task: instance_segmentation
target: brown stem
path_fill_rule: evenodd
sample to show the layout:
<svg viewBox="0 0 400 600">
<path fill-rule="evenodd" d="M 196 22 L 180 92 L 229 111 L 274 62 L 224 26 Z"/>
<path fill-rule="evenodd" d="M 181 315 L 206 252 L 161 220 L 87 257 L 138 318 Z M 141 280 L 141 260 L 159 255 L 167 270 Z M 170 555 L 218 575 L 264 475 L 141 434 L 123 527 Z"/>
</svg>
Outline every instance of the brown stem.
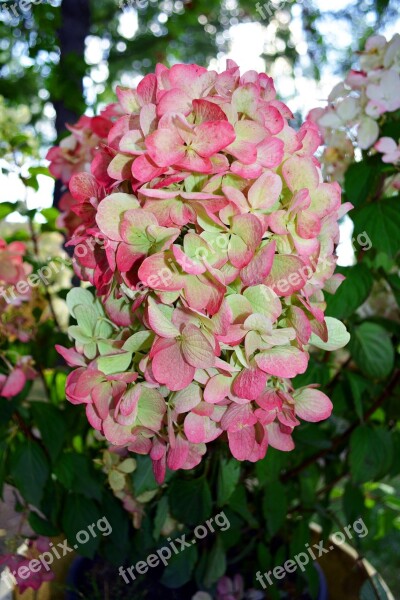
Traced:
<svg viewBox="0 0 400 600">
<path fill-rule="evenodd" d="M 34 228 L 33 222 L 31 218 L 28 219 L 30 233 L 33 245 L 35 255 L 38 256 L 39 254 L 39 249 L 37 236 L 35 231 Z"/>
</svg>

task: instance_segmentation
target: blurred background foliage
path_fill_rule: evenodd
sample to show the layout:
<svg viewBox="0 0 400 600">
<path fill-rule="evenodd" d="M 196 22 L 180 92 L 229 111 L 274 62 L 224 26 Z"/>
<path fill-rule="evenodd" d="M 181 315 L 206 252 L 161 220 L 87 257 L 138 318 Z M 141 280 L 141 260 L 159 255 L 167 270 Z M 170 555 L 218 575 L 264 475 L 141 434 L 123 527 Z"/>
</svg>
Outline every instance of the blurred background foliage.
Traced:
<svg viewBox="0 0 400 600">
<path fill-rule="evenodd" d="M 233 30 L 240 24 L 257 22 L 263 26 L 261 34 L 264 45 L 262 53 L 267 72 L 273 71 L 276 63 L 283 72 L 320 79 L 327 65 L 335 64 L 337 69 L 344 72 L 348 69 L 352 53 L 360 47 L 371 32 L 392 22 L 397 12 L 397 0 L 368 0 L 333 3 L 314 0 L 277 0 L 259 3 L 252 0 L 103 0 L 43 0 L 23 12 L 17 1 L 2 0 L 0 10 L 0 94 L 9 104 L 18 105 L 29 99 L 33 125 L 45 141 L 54 137 L 54 130 L 47 125 L 54 122 L 54 106 L 58 116 L 56 123 L 58 135 L 63 131 L 63 120 L 71 121 L 87 109 L 96 110 L 99 104 L 111 101 L 116 82 L 132 82 L 135 77 L 152 70 L 157 62 L 194 62 L 205 65 L 213 58 L 229 51 Z M 299 43 L 300 34 L 306 42 Z"/>
</svg>

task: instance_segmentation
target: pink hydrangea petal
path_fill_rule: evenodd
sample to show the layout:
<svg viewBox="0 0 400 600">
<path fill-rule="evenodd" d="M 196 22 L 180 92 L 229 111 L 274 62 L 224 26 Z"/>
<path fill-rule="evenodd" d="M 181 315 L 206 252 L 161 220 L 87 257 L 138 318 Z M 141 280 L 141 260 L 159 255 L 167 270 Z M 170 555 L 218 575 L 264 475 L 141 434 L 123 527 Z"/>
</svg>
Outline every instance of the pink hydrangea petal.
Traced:
<svg viewBox="0 0 400 600">
<path fill-rule="evenodd" d="M 166 456 L 164 456 L 159 460 L 155 461 L 155 460 L 151 461 L 153 462 L 153 471 L 156 482 L 160 485 L 164 482 L 166 473 Z"/>
<path fill-rule="evenodd" d="M 252 286 L 262 284 L 271 271 L 275 255 L 276 245 L 275 240 L 261 248 L 254 256 L 247 266 L 241 269 L 240 276 L 245 286 Z"/>
<path fill-rule="evenodd" d="M 186 388 L 176 393 L 174 397 L 173 402 L 177 414 L 180 414 L 188 412 L 196 406 L 202 401 L 202 394 L 201 389 L 198 384 L 192 383 Z"/>
<path fill-rule="evenodd" d="M 138 207 L 139 204 L 135 197 L 129 194 L 121 193 L 114 193 L 103 199 L 98 208 L 96 216 L 96 221 L 99 228 L 106 236 L 112 240 L 121 241 L 120 230 L 120 226 L 124 212 Z"/>
<path fill-rule="evenodd" d="M 157 83 L 157 79 L 154 74 L 150 73 L 143 77 L 143 78 L 139 83 L 137 89 L 137 94 L 142 104 L 154 103 L 156 101 Z"/>
<path fill-rule="evenodd" d="M 277 201 L 282 191 L 282 181 L 280 177 L 271 171 L 267 171 L 257 179 L 257 180 L 251 187 L 248 194 L 250 203 L 253 209 L 259 209 L 266 210 L 272 207 Z"/>
<path fill-rule="evenodd" d="M 216 104 L 213 102 L 208 101 L 204 99 L 195 99 L 192 103 L 194 111 L 195 120 L 195 124 L 199 124 L 210 121 L 227 120 L 226 116 L 222 109 Z"/>
<path fill-rule="evenodd" d="M 248 459 L 252 452 L 255 444 L 255 430 L 253 426 L 248 426 L 234 432 L 228 432 L 229 447 L 232 454 L 237 460 L 242 461 Z"/>
<path fill-rule="evenodd" d="M 257 147 L 257 160 L 263 167 L 270 168 L 274 168 L 281 164 L 284 154 L 284 145 L 283 141 L 279 139 L 274 137 L 270 137 L 260 143 Z"/>
<path fill-rule="evenodd" d="M 243 369 L 235 379 L 232 389 L 234 394 L 241 398 L 251 400 L 255 400 L 261 393 L 265 387 L 268 378 L 267 374 L 262 371 L 256 366 L 253 366 L 247 369 Z"/>
<path fill-rule="evenodd" d="M 221 375 L 215 375 L 214 377 L 210 378 L 205 388 L 204 393 L 204 400 L 209 403 L 214 404 L 218 403 L 224 400 L 229 394 L 232 383 L 232 378 Z"/>
<path fill-rule="evenodd" d="M 176 338 L 180 332 L 160 309 L 156 302 L 152 298 L 148 298 L 148 318 L 149 324 L 152 330 L 158 335 L 165 338 Z"/>
<path fill-rule="evenodd" d="M 276 449 L 283 451 L 292 451 L 295 446 L 291 434 L 287 433 L 283 431 L 278 423 L 272 423 L 266 426 L 268 436 L 268 442 L 270 446 Z"/>
<path fill-rule="evenodd" d="M 315 189 L 319 183 L 319 177 L 318 172 L 313 162 L 310 158 L 304 158 L 293 156 L 286 161 L 283 166 L 282 171 L 285 180 L 290 190 L 294 192 L 304 188 L 311 190 Z"/>
<path fill-rule="evenodd" d="M 88 173 L 80 173 L 72 176 L 72 177 L 69 183 L 69 189 L 72 195 L 76 200 L 83 201 L 89 198 L 97 197 L 98 189 L 98 185 L 94 176 Z"/>
<path fill-rule="evenodd" d="M 122 446 L 134 441 L 136 436 L 132 433 L 132 426 L 125 426 L 121 425 L 114 421 L 109 414 L 103 422 L 103 433 L 107 440 L 116 445 Z"/>
<path fill-rule="evenodd" d="M 389 137 L 382 137 L 375 143 L 374 147 L 378 152 L 385 153 L 391 153 L 396 152 L 397 148 L 397 144 L 396 144 L 395 140 Z"/>
<path fill-rule="evenodd" d="M 184 158 L 185 152 L 183 141 L 176 128 L 167 128 L 163 129 L 158 129 L 146 138 L 146 148 L 151 159 L 160 167 L 166 167 L 178 162 Z"/>
<path fill-rule="evenodd" d="M 224 414 L 221 420 L 221 427 L 226 431 L 231 432 L 235 432 L 240 430 L 247 426 L 251 426 L 256 425 L 257 419 L 253 412 L 250 401 L 240 405 L 235 403 L 232 403 Z"/>
<path fill-rule="evenodd" d="M 327 419 L 331 414 L 333 407 L 332 403 L 328 397 L 322 392 L 316 389 L 310 388 L 303 388 L 302 390 L 296 391 L 293 395 L 295 402 L 295 407 L 296 415 L 305 420 L 311 422 L 316 422 Z"/>
<path fill-rule="evenodd" d="M 292 346 L 286 347 L 278 346 L 262 352 L 255 357 L 255 360 L 259 368 L 270 375 L 287 378 L 295 377 L 296 375 L 304 373 L 308 364 L 308 355 L 300 350 Z"/>
<path fill-rule="evenodd" d="M 274 290 L 278 295 L 286 297 L 303 288 L 307 279 L 309 272 L 302 261 L 297 256 L 291 255 L 282 255 L 279 254 L 275 255 L 271 271 L 264 282 L 268 286 Z"/>
<path fill-rule="evenodd" d="M 195 128 L 195 136 L 193 142 L 193 147 L 200 156 L 207 158 L 228 146 L 235 138 L 235 131 L 231 124 L 227 121 L 218 120 L 220 121 L 206 122 L 201 124 Z"/>
<path fill-rule="evenodd" d="M 17 367 L 13 369 L 6 379 L 4 384 L 1 390 L 1 396 L 6 398 L 10 398 L 19 394 L 23 389 L 25 385 L 26 381 L 26 377 L 22 369 Z"/>
<path fill-rule="evenodd" d="M 199 154 L 192 148 L 189 148 L 180 159 L 176 161 L 176 165 L 181 168 L 185 169 L 189 171 L 193 171 L 201 173 L 212 173 L 212 164 L 209 158 L 203 157 Z"/>
<path fill-rule="evenodd" d="M 184 329 L 182 333 L 182 352 L 187 362 L 191 365 L 197 368 L 209 368 L 213 366 L 215 362 L 215 357 L 213 349 L 210 344 L 202 333 L 199 328 L 189 323 Z"/>
<path fill-rule="evenodd" d="M 139 269 L 138 276 L 145 286 L 150 288 L 168 292 L 182 289 L 184 282 L 184 277 L 176 273 L 171 269 L 171 265 L 167 261 L 164 253 L 157 253 L 145 259 Z"/>
<path fill-rule="evenodd" d="M 304 344 L 308 343 L 311 336 L 311 325 L 308 318 L 304 312 L 301 308 L 295 306 L 291 306 L 288 312 L 288 317 L 287 315 L 288 323 L 296 329 L 296 334 L 300 343 Z"/>
<path fill-rule="evenodd" d="M 167 386 L 170 390 L 175 391 L 181 390 L 188 386 L 193 380 L 195 372 L 195 367 L 185 362 L 179 343 L 173 342 L 170 346 L 156 353 L 152 361 L 152 369 L 154 376 L 158 382 Z"/>
<path fill-rule="evenodd" d="M 192 412 L 186 416 L 184 423 L 184 430 L 188 441 L 196 444 L 201 443 L 209 443 L 218 437 L 223 432 L 209 417 L 198 415 Z"/>
<path fill-rule="evenodd" d="M 272 135 L 275 135 L 282 131 L 285 124 L 284 118 L 282 116 L 280 112 L 277 108 L 270 104 L 267 108 L 263 111 L 264 123 L 267 128 Z"/>
<path fill-rule="evenodd" d="M 84 367 L 86 366 L 86 362 L 82 355 L 77 352 L 71 348 L 67 349 L 57 344 L 56 343 L 55 348 L 57 351 L 64 359 L 67 362 L 68 366 L 75 367 L 79 366 Z"/>
<path fill-rule="evenodd" d="M 131 168 L 132 174 L 134 178 L 141 182 L 146 182 L 152 180 L 152 179 L 161 175 L 167 170 L 166 167 L 160 167 L 153 162 L 147 154 L 143 154 L 135 159 L 133 163 Z"/>
<path fill-rule="evenodd" d="M 188 456 L 189 452 L 189 443 L 183 436 L 179 434 L 176 438 L 174 447 L 172 447 L 168 450 L 167 461 L 167 466 L 172 470 L 177 470 L 181 468 L 185 462 Z"/>
</svg>

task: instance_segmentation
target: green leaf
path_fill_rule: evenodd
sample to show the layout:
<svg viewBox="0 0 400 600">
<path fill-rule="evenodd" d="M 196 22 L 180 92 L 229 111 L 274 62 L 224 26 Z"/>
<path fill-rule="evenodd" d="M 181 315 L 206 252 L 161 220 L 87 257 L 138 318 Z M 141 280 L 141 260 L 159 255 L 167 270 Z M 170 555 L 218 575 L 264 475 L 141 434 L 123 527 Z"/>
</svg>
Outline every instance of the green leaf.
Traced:
<svg viewBox="0 0 400 600">
<path fill-rule="evenodd" d="M 179 521 L 187 525 L 197 525 L 202 523 L 210 516 L 212 507 L 212 502 L 210 489 L 208 483 L 204 477 L 188 480 L 177 478 L 173 480 L 169 489 L 170 510 L 173 516 Z"/>
<path fill-rule="evenodd" d="M 142 456 L 138 455 L 136 458 L 137 463 L 137 467 L 135 471 L 132 476 L 133 485 L 135 494 L 136 497 L 148 491 L 156 490 L 159 486 L 155 480 L 152 466 L 152 462 L 149 456 Z"/>
<path fill-rule="evenodd" d="M 370 293 L 373 283 L 373 278 L 371 272 L 365 264 L 361 263 L 351 267 L 341 267 L 336 270 L 346 277 L 334 295 L 326 294 L 327 307 L 325 315 L 334 317 L 340 320 L 349 318 L 361 304 L 366 300 Z"/>
<path fill-rule="evenodd" d="M 59 212 L 55 207 L 51 207 L 49 208 L 43 209 L 39 212 L 43 215 L 47 222 L 46 230 L 54 231 L 57 230 L 56 221 L 60 213 Z"/>
<path fill-rule="evenodd" d="M 29 438 L 19 445 L 12 459 L 11 470 L 11 474 L 16 486 L 26 501 L 39 508 L 42 499 L 46 482 L 50 474 L 50 467 L 46 456 L 39 444 Z"/>
<path fill-rule="evenodd" d="M 173 555 L 168 565 L 164 571 L 161 581 L 166 587 L 174 589 L 181 587 L 191 580 L 194 567 L 197 561 L 198 555 L 197 547 L 194 545 L 177 555 Z"/>
<path fill-rule="evenodd" d="M 393 459 L 393 447 L 390 434 L 384 430 L 375 428 L 368 425 L 360 425 L 352 434 L 350 440 L 350 451 L 349 455 L 350 469 L 354 483 L 360 484 L 373 479 L 389 470 Z"/>
<path fill-rule="evenodd" d="M 0 205 L 0 220 L 4 219 L 10 214 L 16 210 L 16 206 L 14 203 L 8 202 L 1 202 Z"/>
<path fill-rule="evenodd" d="M 300 494 L 301 502 L 304 507 L 311 507 L 314 505 L 316 498 L 316 493 L 318 484 L 320 477 L 320 473 L 317 467 L 314 464 L 304 471 L 304 475 L 300 479 Z"/>
<path fill-rule="evenodd" d="M 217 500 L 218 506 L 222 506 L 228 502 L 238 483 L 240 475 L 240 463 L 234 459 L 229 460 L 222 458 L 220 462 L 218 474 Z"/>
<path fill-rule="evenodd" d="M 50 455 L 52 462 L 56 460 L 63 446 L 66 430 L 66 424 L 62 412 L 51 404 L 42 402 L 31 402 L 31 408 L 35 422 L 40 431 L 42 438 L 42 440 Z"/>
<path fill-rule="evenodd" d="M 6 461 L 8 457 L 8 443 L 4 440 L 0 440 L 0 498 L 2 498 L 3 492 L 3 487 L 5 482 L 6 472 Z"/>
<path fill-rule="evenodd" d="M 161 530 L 164 525 L 168 515 L 169 506 L 168 503 L 168 496 L 163 496 L 157 504 L 156 512 L 154 520 L 154 526 L 153 535 L 155 540 L 158 541 L 161 533 Z"/>
<path fill-rule="evenodd" d="M 330 381 L 332 377 L 328 364 L 314 358 L 313 354 L 311 353 L 308 367 L 305 373 L 297 376 L 292 380 L 295 389 L 311 384 L 317 383 L 322 386 L 326 386 Z M 270 449 L 267 451 L 270 452 Z"/>
<path fill-rule="evenodd" d="M 112 529 L 112 531 L 105 537 L 101 552 L 109 563 L 117 567 L 125 562 L 130 551 L 131 521 L 131 515 L 124 509 L 120 500 L 114 497 L 110 490 L 106 490 L 104 494 L 101 509 L 102 515 L 106 518 Z"/>
<path fill-rule="evenodd" d="M 261 487 L 263 487 L 266 482 L 270 482 L 278 480 L 280 478 L 281 474 L 288 462 L 288 454 L 275 449 L 276 448 L 269 447 L 266 457 L 255 464 L 256 474 L 258 480 Z"/>
<path fill-rule="evenodd" d="M 34 166 L 36 167 L 31 167 L 28 169 L 29 173 L 33 176 L 43 175 L 48 177 L 53 178 L 47 167 L 39 166 Z M 50 209 L 43 209 L 46 210 L 52 210 Z"/>
<path fill-rule="evenodd" d="M 376 160 L 374 161 L 374 165 L 371 164 L 371 160 L 368 161 L 364 160 L 350 165 L 345 174 L 344 187 L 347 199 L 350 202 L 356 207 L 361 206 L 365 203 L 368 198 L 372 197 L 376 189 L 380 179 L 381 162 Z"/>
<path fill-rule="evenodd" d="M 249 503 L 247 497 L 246 491 L 244 486 L 238 486 L 232 495 L 229 502 L 229 508 L 233 511 L 243 519 L 246 520 L 251 527 L 256 528 L 260 525 L 254 517 L 249 508 Z"/>
<path fill-rule="evenodd" d="M 298 523 L 297 525 L 294 525 L 291 531 L 290 548 L 290 556 L 294 556 L 305 549 L 305 544 L 310 542 L 311 533 L 310 529 L 309 524 L 310 517 L 304 516 Z"/>
<path fill-rule="evenodd" d="M 356 485 L 352 482 L 348 481 L 345 486 L 342 500 L 343 510 L 346 517 L 346 521 L 349 523 L 353 523 L 357 519 L 363 516 L 365 512 L 364 496 L 360 489 L 360 486 Z"/>
<path fill-rule="evenodd" d="M 362 421 L 364 412 L 363 401 L 365 393 L 370 387 L 370 383 L 361 374 L 354 372 L 346 371 L 345 376 L 349 383 L 354 406 L 357 416 Z"/>
<path fill-rule="evenodd" d="M 78 550 L 79 554 L 92 559 L 100 543 L 101 533 L 94 530 L 97 534 L 95 538 L 89 531 L 88 527 L 98 521 L 102 516 L 97 505 L 94 501 L 87 498 L 79 494 L 69 494 L 66 498 L 62 516 L 62 526 L 69 543 L 73 547 Z M 80 544 L 76 537 L 81 530 L 87 532 L 88 542 Z"/>
<path fill-rule="evenodd" d="M 287 509 L 286 488 L 278 481 L 269 483 L 266 487 L 263 503 L 263 513 L 266 520 L 269 532 L 272 536 L 279 531 L 286 519 Z"/>
<path fill-rule="evenodd" d="M 382 379 L 388 376 L 394 367 L 394 349 L 389 335 L 383 327 L 374 323 L 365 322 L 353 329 L 349 349 L 354 360 L 363 373 L 368 377 L 375 379 Z"/>
<path fill-rule="evenodd" d="M 36 533 L 47 537 L 51 537 L 59 535 L 61 533 L 60 530 L 48 521 L 39 516 L 36 512 L 30 512 L 28 519 L 29 524 L 34 531 Z"/>
<path fill-rule="evenodd" d="M 67 489 L 80 494 L 88 498 L 92 498 L 100 501 L 102 496 L 103 482 L 94 469 L 92 465 L 89 457 L 79 454 L 70 452 L 62 455 L 54 467 L 54 474 L 63 486 Z"/>
<path fill-rule="evenodd" d="M 398 209 L 399 197 L 384 200 L 372 203 L 352 213 L 352 217 L 355 226 L 354 233 L 356 236 L 363 232 L 367 232 L 370 239 L 375 250 L 384 252 L 390 256 L 395 256 L 398 252 L 400 248 L 400 238 L 399 234 L 400 226 L 400 212 Z"/>
<path fill-rule="evenodd" d="M 203 565 L 202 572 L 198 576 L 205 588 L 209 588 L 214 584 L 225 574 L 226 568 L 226 554 L 223 542 L 219 535 L 214 545 L 212 546 L 211 551 L 207 551 L 205 555 L 205 560 Z"/>
<path fill-rule="evenodd" d="M 400 306 L 400 278 L 398 274 L 397 273 L 393 273 L 386 276 L 387 280 L 390 285 L 398 306 Z"/>
</svg>

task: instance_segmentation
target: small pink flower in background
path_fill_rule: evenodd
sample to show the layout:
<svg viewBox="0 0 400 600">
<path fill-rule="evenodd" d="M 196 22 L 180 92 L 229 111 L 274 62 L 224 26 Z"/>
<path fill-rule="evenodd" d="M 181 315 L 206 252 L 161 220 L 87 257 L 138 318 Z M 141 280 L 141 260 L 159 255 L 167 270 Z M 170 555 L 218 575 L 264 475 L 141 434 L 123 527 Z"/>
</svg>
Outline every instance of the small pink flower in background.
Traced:
<svg viewBox="0 0 400 600">
<path fill-rule="evenodd" d="M 236 575 L 232 578 L 230 578 L 225 576 L 220 579 L 217 584 L 217 588 L 215 596 L 213 596 L 206 592 L 197 592 L 192 598 L 192 600 L 265 600 L 265 595 L 262 591 L 252 589 L 248 590 L 244 590 L 244 581 L 241 575 Z"/>
<path fill-rule="evenodd" d="M 0 285 L 6 288 L 16 284 L 20 281 L 25 281 L 27 276 L 31 273 L 32 268 L 30 264 L 24 261 L 27 250 L 26 245 L 21 242 L 12 242 L 8 245 L 4 240 L 0 239 Z M 19 295 L 21 300 L 24 296 Z"/>
<path fill-rule="evenodd" d="M 344 81 L 335 86 L 328 98 L 328 105 L 324 108 L 317 108 L 310 111 L 307 119 L 315 123 L 318 127 L 326 147 L 321 161 L 327 174 L 339 181 L 343 180 L 343 175 L 350 163 L 354 161 L 354 145 L 363 150 L 368 150 L 373 147 L 383 154 L 383 162 L 395 164 L 399 163 L 398 147 L 395 141 L 391 142 L 385 137 L 380 139 L 380 129 L 385 120 L 385 115 L 393 113 L 400 108 L 400 64 L 399 59 L 400 35 L 396 33 L 390 41 L 380 35 L 371 36 L 366 42 L 364 50 L 358 53 L 360 69 L 350 71 Z M 397 187 L 397 182 L 393 180 L 392 187 Z"/>
<path fill-rule="evenodd" d="M 36 371 L 32 368 L 32 360 L 30 356 L 19 357 L 17 364 L 12 369 L 8 375 L 4 374 L 0 374 L 0 396 L 7 398 L 11 398 L 19 394 L 23 389 L 27 381 L 35 379 L 37 375 Z"/>
<path fill-rule="evenodd" d="M 50 547 L 48 538 L 40 537 L 35 540 L 29 540 L 27 551 L 23 554 L 7 554 L 0 556 L 0 566 L 7 567 L 11 573 L 7 579 L 11 580 L 15 579 L 19 593 L 21 594 L 28 589 L 39 590 L 43 583 L 54 579 L 54 574 L 51 570 L 47 570 L 43 567 L 37 572 L 30 571 L 30 561 L 37 558 L 41 553 L 50 551 Z M 24 567 L 24 574 L 28 573 L 28 577 L 19 577 L 18 570 Z"/>
<path fill-rule="evenodd" d="M 382 162 L 396 164 L 400 162 L 400 144 L 396 144 L 395 140 L 389 137 L 382 137 L 375 143 L 374 147 L 377 151 L 383 154 L 382 158 Z"/>
<path fill-rule="evenodd" d="M 65 184 L 69 183 L 72 175 L 84 171 L 90 171 L 90 166 L 94 156 L 95 149 L 101 141 L 105 139 L 112 124 L 108 119 L 101 117 L 96 117 L 92 118 L 84 116 L 73 126 L 67 126 L 72 134 L 62 140 L 59 146 L 54 147 L 49 150 L 46 157 L 50 162 L 49 170 L 54 177 L 60 179 Z"/>
</svg>

